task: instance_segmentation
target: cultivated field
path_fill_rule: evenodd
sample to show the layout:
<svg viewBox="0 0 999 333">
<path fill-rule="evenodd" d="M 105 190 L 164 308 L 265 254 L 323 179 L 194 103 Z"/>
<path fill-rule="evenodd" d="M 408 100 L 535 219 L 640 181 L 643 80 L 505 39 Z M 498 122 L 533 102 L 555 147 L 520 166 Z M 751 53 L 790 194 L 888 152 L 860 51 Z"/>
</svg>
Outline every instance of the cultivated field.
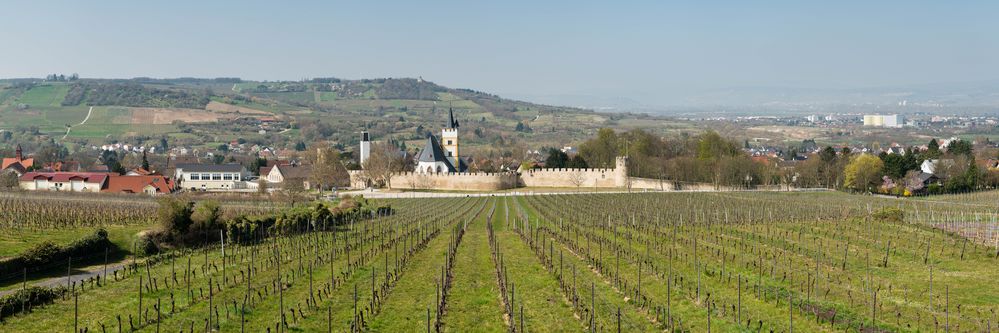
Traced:
<svg viewBox="0 0 999 333">
<path fill-rule="evenodd" d="M 989 331 L 999 321 L 994 309 L 999 300 L 997 249 L 931 227 L 944 222 L 995 226 L 996 206 L 986 204 L 995 194 L 966 195 L 958 206 L 950 199 L 895 199 L 828 193 L 609 193 L 592 194 L 386 200 L 396 212 L 308 232 L 247 240 L 141 258 L 120 272 L 74 284 L 58 300 L 3 319 L 0 331 L 163 331 L 170 332 L 234 331 L 517 332 L 643 332 L 666 331 L 699 332 L 833 332 Z M 74 225 L 71 219 L 52 212 L 53 219 Z M 36 221 L 42 234 L 48 222 Z"/>
</svg>

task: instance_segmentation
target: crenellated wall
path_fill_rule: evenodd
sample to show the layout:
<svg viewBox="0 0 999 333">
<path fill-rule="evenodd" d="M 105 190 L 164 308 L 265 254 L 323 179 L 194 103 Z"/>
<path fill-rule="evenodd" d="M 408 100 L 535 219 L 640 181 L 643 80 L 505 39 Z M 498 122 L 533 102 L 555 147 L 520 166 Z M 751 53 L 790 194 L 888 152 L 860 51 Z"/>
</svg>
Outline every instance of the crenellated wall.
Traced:
<svg viewBox="0 0 999 333">
<path fill-rule="evenodd" d="M 434 174 L 407 172 L 400 173 L 393 175 L 390 181 L 390 187 L 394 189 L 455 190 L 484 191 L 509 189 L 519 187 L 593 188 L 624 188 L 628 186 L 626 157 L 617 157 L 616 168 L 588 169 L 562 168 L 550 169 L 534 169 L 524 170 L 519 173 L 510 172 L 502 173 L 438 173 Z M 363 171 L 349 171 L 352 188 L 367 188 L 368 183 Z"/>
<path fill-rule="evenodd" d="M 616 175 L 614 169 L 587 169 L 560 168 L 556 169 L 537 169 L 525 170 L 521 172 L 519 185 L 526 187 L 557 187 L 572 188 L 576 187 L 597 188 L 616 187 Z"/>
<path fill-rule="evenodd" d="M 516 187 L 517 183 L 517 174 L 512 172 L 506 173 L 440 173 L 432 174 L 409 172 L 404 172 L 393 175 L 390 182 L 391 188 L 396 189 L 431 190 L 460 190 L 483 191 L 503 190 Z"/>
</svg>

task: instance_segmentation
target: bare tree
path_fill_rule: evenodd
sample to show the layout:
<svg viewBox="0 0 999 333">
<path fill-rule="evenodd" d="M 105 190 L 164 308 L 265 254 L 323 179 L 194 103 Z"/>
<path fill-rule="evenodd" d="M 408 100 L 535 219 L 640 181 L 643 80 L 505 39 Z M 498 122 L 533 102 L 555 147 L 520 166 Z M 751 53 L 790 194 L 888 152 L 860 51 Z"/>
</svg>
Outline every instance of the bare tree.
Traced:
<svg viewBox="0 0 999 333">
<path fill-rule="evenodd" d="M 308 177 L 308 181 L 318 189 L 320 194 L 326 189 L 349 185 L 350 180 L 349 175 L 339 156 L 339 152 L 327 143 L 317 143 L 309 151 L 307 157 L 311 165 L 311 171 Z"/>
<path fill-rule="evenodd" d="M 569 181 L 578 188 L 582 186 L 585 182 L 585 177 L 583 173 L 584 172 L 570 172 L 569 177 Z"/>
<path fill-rule="evenodd" d="M 393 144 L 379 142 L 372 144 L 371 152 L 367 160 L 363 164 L 365 177 L 375 183 L 391 188 L 390 182 L 392 175 L 403 170 L 405 163 L 404 159 L 397 148 Z"/>
</svg>

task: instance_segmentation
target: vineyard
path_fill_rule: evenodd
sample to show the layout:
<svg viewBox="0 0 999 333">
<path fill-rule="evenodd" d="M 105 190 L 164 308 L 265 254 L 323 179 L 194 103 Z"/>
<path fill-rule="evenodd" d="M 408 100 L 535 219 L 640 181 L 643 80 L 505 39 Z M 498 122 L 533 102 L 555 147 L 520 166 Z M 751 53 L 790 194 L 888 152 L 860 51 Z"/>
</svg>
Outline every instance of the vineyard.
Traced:
<svg viewBox="0 0 999 333">
<path fill-rule="evenodd" d="M 131 259 L 126 269 L 63 284 L 50 298 L 28 297 L 0 303 L 0 331 L 171 332 L 441 332 L 743 332 L 909 332 L 922 331 L 989 332 L 999 321 L 994 307 L 999 304 L 998 265 L 995 194 L 972 194 L 935 200 L 886 198 L 829 193 L 609 193 L 593 194 L 386 200 L 394 211 L 333 226 L 316 224 L 309 232 L 259 237 Z M 144 224 L 149 215 L 128 212 L 154 202 L 112 202 L 88 202 L 91 212 L 69 212 L 51 208 L 15 208 L 39 216 L 5 228 L 33 228 L 43 233 L 63 225 L 79 226 Z M 16 197 L 0 197 L 0 206 L 20 207 Z M 107 208 L 106 221 L 92 217 Z"/>
</svg>

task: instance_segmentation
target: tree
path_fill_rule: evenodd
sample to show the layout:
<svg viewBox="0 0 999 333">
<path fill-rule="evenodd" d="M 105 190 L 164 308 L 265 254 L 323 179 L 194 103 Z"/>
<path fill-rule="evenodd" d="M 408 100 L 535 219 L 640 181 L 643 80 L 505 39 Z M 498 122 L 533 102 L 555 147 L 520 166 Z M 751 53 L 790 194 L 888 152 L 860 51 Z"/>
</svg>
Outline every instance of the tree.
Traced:
<svg viewBox="0 0 999 333">
<path fill-rule="evenodd" d="M 188 231 L 192 222 L 191 218 L 193 205 L 193 202 L 172 197 L 165 197 L 158 200 L 159 204 L 157 211 L 157 218 L 163 231 L 167 233 L 176 239 L 181 239 Z"/>
<path fill-rule="evenodd" d="M 868 154 L 861 154 L 851 158 L 844 170 L 845 178 L 845 186 L 851 189 L 859 191 L 869 191 L 878 185 L 881 179 L 884 164 L 878 157 Z"/>
<path fill-rule="evenodd" d="M 372 144 L 370 154 L 367 159 L 363 164 L 363 168 L 366 178 L 374 182 L 387 187 L 391 188 L 391 176 L 395 173 L 403 171 L 405 164 L 403 157 L 399 150 L 395 146 L 390 143 L 384 142 L 377 142 Z"/>
<path fill-rule="evenodd" d="M 109 171 L 119 173 L 117 174 L 122 174 L 126 171 L 119 161 L 118 156 L 115 152 L 106 150 L 102 152 L 100 158 L 101 163 L 107 167 Z"/>
<path fill-rule="evenodd" d="M 833 162 L 836 158 L 836 153 L 835 149 L 830 146 L 826 146 L 825 148 L 820 151 L 819 156 L 822 162 L 828 163 Z"/>
<path fill-rule="evenodd" d="M 318 143 L 312 147 L 307 156 L 312 168 L 310 175 L 308 177 L 309 182 L 318 188 L 321 194 L 323 190 L 334 187 L 338 187 L 349 183 L 349 174 L 340 159 L 339 152 L 327 143 Z"/>
<path fill-rule="evenodd" d="M 545 163 L 546 168 L 563 168 L 567 167 L 568 162 L 569 158 L 568 158 L 567 154 L 556 148 L 549 148 L 547 157 Z"/>
<path fill-rule="evenodd" d="M 592 167 L 599 168 L 610 168 L 614 166 L 616 156 L 618 156 L 618 137 L 614 130 L 609 128 L 603 128 L 598 131 L 597 136 L 583 143 L 580 147 L 580 154 Z"/>
<path fill-rule="evenodd" d="M 700 136 L 698 143 L 697 157 L 701 159 L 715 159 L 724 156 L 732 156 L 737 155 L 739 151 L 736 144 L 722 137 L 717 132 L 709 131 Z"/>
<path fill-rule="evenodd" d="M 206 230 L 214 229 L 221 216 L 221 213 L 219 203 L 213 200 L 200 201 L 196 206 L 195 206 L 191 215 L 191 222 L 197 229 Z"/>
<path fill-rule="evenodd" d="M 146 152 L 144 150 L 143 152 L 141 166 L 141 168 L 147 171 L 150 171 L 150 165 L 148 161 Z"/>
<path fill-rule="evenodd" d="M 10 190 L 17 189 L 19 186 L 17 173 L 10 171 L 0 171 L 0 190 Z"/>
<path fill-rule="evenodd" d="M 948 146 L 948 154 L 958 155 L 973 156 L 973 147 L 971 142 L 966 140 L 957 139 L 950 142 Z"/>
<path fill-rule="evenodd" d="M 265 195 L 269 194 L 269 182 L 263 179 L 258 179 L 257 183 L 258 185 L 258 194 Z"/>
<path fill-rule="evenodd" d="M 919 166 L 913 154 L 892 154 L 882 153 L 880 157 L 884 164 L 884 170 L 885 174 L 895 180 L 900 180 L 905 177 L 905 176 L 908 171 L 918 169 Z"/>
<path fill-rule="evenodd" d="M 588 168 L 588 165 L 586 161 L 578 154 L 569 159 L 567 163 L 566 167 L 571 168 L 583 169 Z"/>
</svg>

